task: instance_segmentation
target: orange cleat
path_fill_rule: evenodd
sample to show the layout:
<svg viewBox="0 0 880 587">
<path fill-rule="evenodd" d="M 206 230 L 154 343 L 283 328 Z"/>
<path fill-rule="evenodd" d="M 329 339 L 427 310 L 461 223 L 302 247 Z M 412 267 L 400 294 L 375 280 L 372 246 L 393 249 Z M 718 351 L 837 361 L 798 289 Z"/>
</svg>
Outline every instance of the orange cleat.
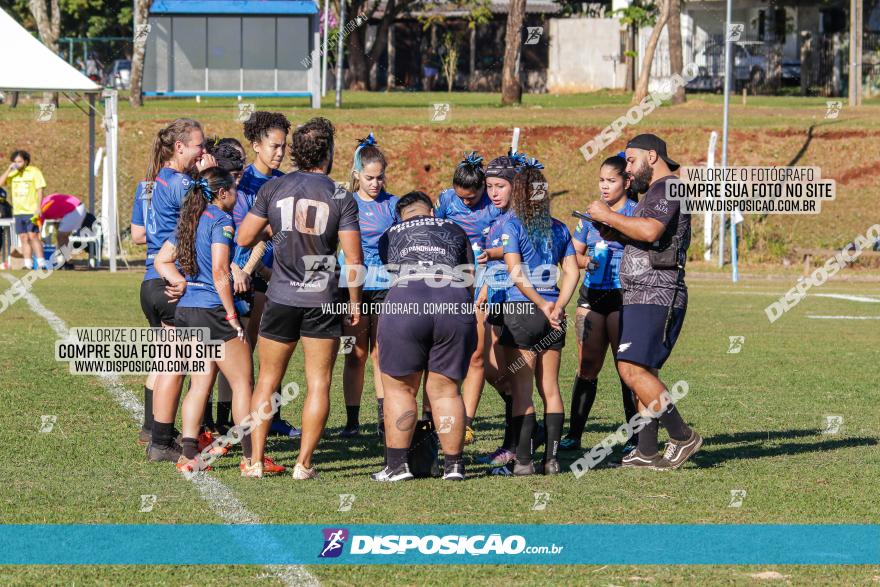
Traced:
<svg viewBox="0 0 880 587">
<path fill-rule="evenodd" d="M 214 443 L 215 439 L 213 435 L 210 431 L 205 431 L 198 435 L 198 449 L 201 453 L 206 448 L 210 446 Z M 210 449 L 209 454 L 217 456 L 221 456 L 227 454 L 229 447 L 217 446 Z"/>
<path fill-rule="evenodd" d="M 276 464 L 271 457 L 264 456 L 261 472 L 266 474 L 275 473 L 283 473 L 286 469 L 284 466 Z M 253 467 L 246 458 L 242 458 L 240 465 L 240 469 L 243 474 L 251 467 Z"/>
</svg>

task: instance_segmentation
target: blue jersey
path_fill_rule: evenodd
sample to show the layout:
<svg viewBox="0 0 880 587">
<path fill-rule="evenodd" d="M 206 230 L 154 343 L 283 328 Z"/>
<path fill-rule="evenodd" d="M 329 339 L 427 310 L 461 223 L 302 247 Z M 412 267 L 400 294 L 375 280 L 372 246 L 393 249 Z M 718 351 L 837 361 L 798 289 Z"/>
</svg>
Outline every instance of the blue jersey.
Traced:
<svg viewBox="0 0 880 587">
<path fill-rule="evenodd" d="M 557 282 L 559 273 L 558 267 L 566 256 L 576 255 L 569 230 L 565 224 L 553 217 L 550 238 L 538 243 L 533 243 L 519 219 L 512 215 L 503 225 L 501 239 L 505 253 L 518 253 L 529 270 L 529 280 L 540 296 L 549 301 L 557 301 L 559 294 Z M 529 301 L 514 283 L 507 291 L 507 301 Z"/>
<path fill-rule="evenodd" d="M 491 260 L 487 262 L 484 282 L 488 285 L 488 303 L 503 303 L 506 299 L 506 291 L 511 284 L 503 255 L 501 260 Z M 511 209 L 499 215 L 486 230 L 485 247 L 489 249 L 502 247 L 503 224 L 514 215 Z"/>
<path fill-rule="evenodd" d="M 379 241 L 386 230 L 399 221 L 396 211 L 396 205 L 400 198 L 383 191 L 375 197 L 365 200 L 357 193 L 353 193 L 353 199 L 357 204 L 358 208 L 362 250 L 367 271 L 363 285 L 363 290 L 384 290 L 389 288 L 391 284 L 391 277 L 385 270 L 379 255 Z M 347 281 L 341 274 L 340 287 L 347 287 Z M 341 250 L 338 257 L 340 264 L 344 266 L 344 255 Z"/>
<path fill-rule="evenodd" d="M 435 205 L 434 217 L 450 219 L 464 229 L 471 244 L 477 243 L 481 248 L 485 248 L 485 231 L 490 225 L 501 213 L 500 209 L 495 206 L 485 191 L 475 207 L 471 207 L 464 203 L 456 194 L 453 188 L 449 188 L 441 193 Z"/>
<path fill-rule="evenodd" d="M 222 305 L 213 277 L 211 248 L 213 244 L 223 244 L 232 249 L 234 233 L 234 224 L 231 216 L 215 205 L 209 204 L 200 217 L 195 235 L 195 245 L 198 274 L 194 276 L 186 275 L 187 285 L 185 292 L 178 303 L 179 307 L 213 308 Z M 168 239 L 177 247 L 177 234 Z"/>
<path fill-rule="evenodd" d="M 579 220 L 572 238 L 577 241 L 586 244 L 590 262 L 584 277 L 583 284 L 589 288 L 602 290 L 617 289 L 621 288 L 619 273 L 620 266 L 625 246 L 617 241 L 604 241 L 593 223 Z M 617 213 L 627 216 L 632 216 L 637 203 L 627 198 L 626 203 Z"/>
<path fill-rule="evenodd" d="M 237 238 L 238 228 L 252 207 L 259 189 L 268 181 L 273 178 L 282 176 L 285 174 L 277 170 L 271 170 L 271 175 L 265 175 L 260 172 L 251 164 L 244 169 L 236 189 L 237 195 L 236 202 L 232 214 L 236 229 Z M 232 261 L 242 268 L 246 265 L 251 253 L 251 248 L 240 247 L 235 245 L 232 257 Z M 266 268 L 272 268 L 273 256 L 272 249 L 269 245 L 261 261 Z"/>
<path fill-rule="evenodd" d="M 175 233 L 183 199 L 192 187 L 192 179 L 186 174 L 178 172 L 169 167 L 163 167 L 158 174 L 149 197 L 146 193 L 146 182 L 141 182 L 137 189 L 132 214 L 132 223 L 145 227 L 147 246 L 146 273 L 143 280 L 157 279 L 161 278 L 153 267 L 155 257 L 163 245 Z"/>
</svg>

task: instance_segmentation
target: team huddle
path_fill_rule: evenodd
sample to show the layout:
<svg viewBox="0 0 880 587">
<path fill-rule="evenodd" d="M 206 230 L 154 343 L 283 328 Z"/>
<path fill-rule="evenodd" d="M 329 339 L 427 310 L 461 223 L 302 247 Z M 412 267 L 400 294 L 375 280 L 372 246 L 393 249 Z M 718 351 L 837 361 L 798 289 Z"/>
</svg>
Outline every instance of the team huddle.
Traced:
<svg viewBox="0 0 880 587">
<path fill-rule="evenodd" d="M 257 478 L 286 471 L 265 452 L 269 434 L 302 439 L 292 475 L 297 481 L 318 478 L 313 459 L 330 413 L 332 373 L 342 340 L 346 346 L 342 385 L 347 417 L 340 437 L 361 438 L 360 411 L 368 359 L 372 365 L 380 440 L 384 443 L 385 463 L 372 479 L 391 483 L 421 476 L 426 445 L 429 460 L 436 460 L 440 445 L 443 480 L 465 480 L 463 446 L 475 442 L 474 419 L 487 381 L 503 398 L 505 428 L 502 444 L 491 454 L 476 458 L 492 475 L 560 474 L 559 451 L 582 451 L 581 440 L 597 391 L 598 375 L 610 346 L 620 378 L 625 421 L 644 418 L 626 443 L 621 466 L 662 470 L 679 468 L 703 444 L 700 436 L 686 425 L 658 375 L 681 330 L 687 305 L 684 265 L 690 238 L 690 218 L 663 196 L 679 165 L 667 156 L 665 143 L 653 135 L 634 136 L 623 153 L 604 160 L 599 173 L 600 198 L 590 203 L 572 235 L 565 223 L 550 215 L 550 193 L 542 162 L 513 151 L 484 163 L 476 152 L 467 153 L 453 173 L 452 184 L 435 201 L 419 190 L 397 197 L 385 191 L 387 161 L 373 134 L 357 143 L 347 184 L 332 181 L 336 132 L 330 121 L 317 117 L 294 129 L 283 114 L 258 111 L 244 123 L 243 133 L 254 160 L 236 138 L 208 138 L 197 120 L 178 119 L 157 133 L 145 179 L 138 185 L 130 223 L 134 242 L 147 245 L 146 271 L 139 294 L 143 311 L 151 327 L 207 327 L 213 340 L 224 341 L 224 356 L 202 373 L 192 373 L 181 403 L 186 374 L 151 373 L 144 386 L 145 416 L 139 439 L 150 461 L 171 461 L 184 473 L 211 469 L 204 456 L 220 457 L 231 448 L 215 440 L 228 434 L 241 446 L 240 475 Z M 306 390 L 300 430 L 282 419 L 276 402 L 292 353 L 302 344 Z M 579 360 L 564 438 L 565 410 L 559 385 L 561 358 L 569 326 L 575 329 Z M 659 425 L 670 434 L 664 451 L 657 450 Z M 543 422 L 539 423 L 533 397 L 536 389 L 544 407 Z M 576 291 L 579 297 L 573 321 L 565 311 Z M 294 170 L 284 175 L 279 168 L 288 152 Z M 211 398 L 217 382 L 216 418 Z M 260 367 L 254 382 L 254 350 Z M 181 431 L 174 425 L 180 405 Z"/>
</svg>

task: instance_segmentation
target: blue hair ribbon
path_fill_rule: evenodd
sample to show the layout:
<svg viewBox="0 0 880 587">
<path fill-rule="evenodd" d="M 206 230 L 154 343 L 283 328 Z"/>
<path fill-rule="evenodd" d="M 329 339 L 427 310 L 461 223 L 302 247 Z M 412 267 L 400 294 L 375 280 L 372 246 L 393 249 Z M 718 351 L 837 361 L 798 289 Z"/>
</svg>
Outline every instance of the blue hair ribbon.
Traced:
<svg viewBox="0 0 880 587">
<path fill-rule="evenodd" d="M 478 155 L 476 151 L 472 151 L 472 152 L 464 154 L 464 159 L 460 162 L 458 166 L 461 167 L 465 165 L 470 165 L 481 168 L 483 159 L 482 157 Z"/>
<path fill-rule="evenodd" d="M 364 168 L 363 167 L 360 156 L 360 153 L 363 148 L 367 146 L 377 146 L 377 142 L 372 132 L 365 138 L 358 140 L 358 147 L 355 149 L 353 166 L 355 170 L 360 171 Z"/>
<path fill-rule="evenodd" d="M 509 149 L 508 154 L 508 158 L 512 159 L 518 167 L 525 165 L 528 160 L 528 158 L 525 153 L 516 152 Z"/>
<path fill-rule="evenodd" d="M 543 164 L 539 162 L 536 158 L 528 158 L 523 165 L 524 168 L 527 168 L 540 170 L 544 168 Z"/>
<path fill-rule="evenodd" d="M 210 202 L 214 199 L 214 195 L 212 190 L 209 185 L 208 181 L 204 178 L 199 178 L 193 181 L 193 186 L 198 186 L 201 190 L 203 196 L 206 201 Z"/>
<path fill-rule="evenodd" d="M 617 156 L 625 160 L 626 160 L 626 158 L 625 151 L 619 151 L 621 152 L 617 153 Z"/>
</svg>

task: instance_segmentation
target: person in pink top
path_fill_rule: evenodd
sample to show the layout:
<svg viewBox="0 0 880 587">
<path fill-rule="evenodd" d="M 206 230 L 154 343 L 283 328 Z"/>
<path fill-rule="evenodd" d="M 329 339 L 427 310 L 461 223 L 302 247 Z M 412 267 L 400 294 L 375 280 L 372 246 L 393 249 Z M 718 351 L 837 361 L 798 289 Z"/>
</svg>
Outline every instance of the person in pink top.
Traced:
<svg viewBox="0 0 880 587">
<path fill-rule="evenodd" d="M 80 200 L 72 195 L 62 194 L 52 194 L 42 199 L 39 212 L 30 220 L 39 227 L 47 220 L 59 221 L 57 238 L 59 251 L 68 244 L 70 234 L 79 230 L 82 226 L 86 216 L 86 208 Z"/>
</svg>

